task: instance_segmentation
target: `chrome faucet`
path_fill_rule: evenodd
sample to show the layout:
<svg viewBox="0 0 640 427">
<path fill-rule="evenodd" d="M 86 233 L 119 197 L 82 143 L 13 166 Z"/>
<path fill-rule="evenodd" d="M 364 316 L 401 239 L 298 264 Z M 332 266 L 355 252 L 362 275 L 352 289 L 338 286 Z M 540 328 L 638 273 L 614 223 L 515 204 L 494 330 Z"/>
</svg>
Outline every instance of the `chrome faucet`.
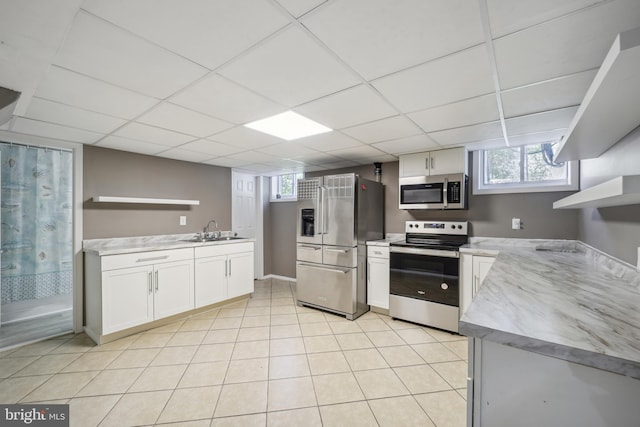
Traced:
<svg viewBox="0 0 640 427">
<path fill-rule="evenodd" d="M 209 226 L 213 223 L 216 231 L 213 232 L 213 237 L 216 238 L 220 236 L 220 233 L 218 225 L 216 220 L 212 218 L 203 229 L 203 234 L 205 238 L 207 238 L 210 232 L 209 231 Z"/>
</svg>

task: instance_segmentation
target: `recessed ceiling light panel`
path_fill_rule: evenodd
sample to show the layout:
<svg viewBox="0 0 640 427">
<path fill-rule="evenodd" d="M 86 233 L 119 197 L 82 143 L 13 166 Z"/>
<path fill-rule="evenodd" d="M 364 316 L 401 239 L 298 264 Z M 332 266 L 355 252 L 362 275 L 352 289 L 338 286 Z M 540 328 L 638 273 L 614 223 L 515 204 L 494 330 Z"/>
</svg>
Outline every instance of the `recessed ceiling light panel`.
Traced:
<svg viewBox="0 0 640 427">
<path fill-rule="evenodd" d="M 332 131 L 333 130 L 314 121 L 292 111 L 289 111 L 246 124 L 244 126 L 288 141 Z"/>
</svg>

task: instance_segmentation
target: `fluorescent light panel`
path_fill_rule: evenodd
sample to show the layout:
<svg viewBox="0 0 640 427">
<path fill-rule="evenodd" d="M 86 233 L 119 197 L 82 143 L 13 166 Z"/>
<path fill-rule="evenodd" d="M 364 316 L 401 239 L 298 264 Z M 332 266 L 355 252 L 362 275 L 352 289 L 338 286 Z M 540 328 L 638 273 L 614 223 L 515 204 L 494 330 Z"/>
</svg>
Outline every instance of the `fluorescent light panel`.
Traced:
<svg viewBox="0 0 640 427">
<path fill-rule="evenodd" d="M 270 117 L 245 124 L 244 126 L 289 141 L 309 136 L 329 132 L 333 130 L 314 121 L 292 111 L 288 111 Z"/>
</svg>

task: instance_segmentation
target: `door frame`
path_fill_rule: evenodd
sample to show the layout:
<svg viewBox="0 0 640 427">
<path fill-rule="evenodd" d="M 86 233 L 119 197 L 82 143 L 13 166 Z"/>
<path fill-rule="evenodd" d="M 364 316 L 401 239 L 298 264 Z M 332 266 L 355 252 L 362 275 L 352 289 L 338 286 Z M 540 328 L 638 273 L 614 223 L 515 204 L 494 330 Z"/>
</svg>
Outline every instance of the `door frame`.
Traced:
<svg viewBox="0 0 640 427">
<path fill-rule="evenodd" d="M 83 144 L 76 143 L 30 135 L 26 135 L 0 129 L 0 139 L 8 143 L 13 142 L 25 145 L 70 149 L 73 153 L 73 208 L 72 212 L 73 218 L 73 327 L 74 334 L 80 333 L 84 330 L 83 257 L 82 243 L 83 239 Z"/>
</svg>

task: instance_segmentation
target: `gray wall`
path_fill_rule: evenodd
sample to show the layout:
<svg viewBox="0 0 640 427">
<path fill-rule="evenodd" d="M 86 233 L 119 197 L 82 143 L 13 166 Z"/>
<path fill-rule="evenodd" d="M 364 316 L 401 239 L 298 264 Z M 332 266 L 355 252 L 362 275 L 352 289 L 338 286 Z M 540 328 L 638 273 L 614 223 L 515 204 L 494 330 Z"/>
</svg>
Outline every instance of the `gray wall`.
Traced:
<svg viewBox="0 0 640 427">
<path fill-rule="evenodd" d="M 470 194 L 468 210 L 453 211 L 399 210 L 398 205 L 398 188 L 399 162 L 383 163 L 382 182 L 385 186 L 385 233 L 404 233 L 404 223 L 408 220 L 467 220 L 471 223 L 470 235 L 475 236 L 492 237 L 576 239 L 578 234 L 578 213 L 574 210 L 552 210 L 553 202 L 570 194 L 569 192 L 482 195 L 476 197 Z M 296 214 L 295 203 L 271 203 L 271 226 L 276 245 L 272 245 L 272 273 L 295 278 L 295 232 Z M 354 172 L 368 179 L 374 179 L 374 165 L 364 166 L 312 173 L 306 176 L 319 176 L 334 173 L 343 173 Z M 517 217 L 522 220 L 523 230 L 511 230 L 511 217 Z"/>
<path fill-rule="evenodd" d="M 84 239 L 198 232 L 211 219 L 216 219 L 221 229 L 226 230 L 231 229 L 231 169 L 181 161 L 89 146 L 84 146 L 83 201 Z M 93 203 L 91 197 L 98 196 L 119 196 L 200 200 L 200 206 L 151 205 L 135 204 Z M 187 226 L 179 226 L 179 218 L 182 214 L 187 216 Z"/>
<path fill-rule="evenodd" d="M 637 266 L 637 249 L 640 245 L 640 205 L 625 206 L 602 208 L 590 208 L 578 210 L 579 229 L 578 238 L 584 242 L 618 258 Z M 640 128 L 637 128 L 597 159 L 581 161 L 581 188 L 585 189 L 620 175 L 640 175 Z"/>
</svg>

